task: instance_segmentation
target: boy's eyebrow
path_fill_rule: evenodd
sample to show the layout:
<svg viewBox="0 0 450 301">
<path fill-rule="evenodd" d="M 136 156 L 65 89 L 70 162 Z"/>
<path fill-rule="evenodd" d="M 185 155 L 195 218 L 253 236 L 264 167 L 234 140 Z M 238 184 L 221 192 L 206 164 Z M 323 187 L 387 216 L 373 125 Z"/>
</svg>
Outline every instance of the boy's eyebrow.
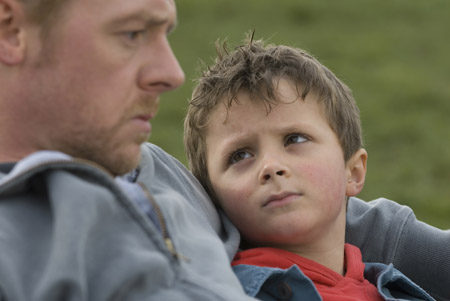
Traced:
<svg viewBox="0 0 450 301">
<path fill-rule="evenodd" d="M 229 135 L 223 139 L 221 144 L 224 146 L 223 149 L 226 152 L 232 151 L 236 148 L 241 147 L 245 144 L 249 142 L 249 140 L 251 140 L 253 135 L 252 134 L 244 133 L 236 133 L 238 134 Z"/>
<path fill-rule="evenodd" d="M 238 132 L 229 135 L 221 140 L 225 147 L 224 150 L 229 151 L 230 148 L 239 147 L 240 145 L 248 143 L 253 137 L 252 133 Z M 288 124 L 272 129 L 273 132 L 277 134 L 290 134 L 295 133 L 306 134 L 303 132 L 308 132 L 314 127 L 308 124 L 301 121 L 297 121 L 293 124 Z"/>
<path fill-rule="evenodd" d="M 303 121 L 296 121 L 296 123 L 292 125 L 288 125 L 281 127 L 277 129 L 277 132 L 284 133 L 288 133 L 301 132 L 312 127 L 308 124 L 304 123 L 301 122 Z"/>
</svg>

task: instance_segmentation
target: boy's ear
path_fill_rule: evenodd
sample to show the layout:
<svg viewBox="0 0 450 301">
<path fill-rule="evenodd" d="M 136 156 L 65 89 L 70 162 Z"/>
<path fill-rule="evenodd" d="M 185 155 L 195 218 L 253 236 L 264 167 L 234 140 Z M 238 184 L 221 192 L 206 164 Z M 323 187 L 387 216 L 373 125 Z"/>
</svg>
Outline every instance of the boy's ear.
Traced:
<svg viewBox="0 0 450 301">
<path fill-rule="evenodd" d="M 20 63 L 25 58 L 25 43 L 23 26 L 25 19 L 25 14 L 23 5 L 16 0 L 0 0 L 0 62 L 7 65 L 12 65 Z"/>
<path fill-rule="evenodd" d="M 346 164 L 347 172 L 347 183 L 346 196 L 354 196 L 358 194 L 362 189 L 364 185 L 365 180 L 367 159 L 368 155 L 365 149 L 361 148 L 348 160 Z"/>
</svg>

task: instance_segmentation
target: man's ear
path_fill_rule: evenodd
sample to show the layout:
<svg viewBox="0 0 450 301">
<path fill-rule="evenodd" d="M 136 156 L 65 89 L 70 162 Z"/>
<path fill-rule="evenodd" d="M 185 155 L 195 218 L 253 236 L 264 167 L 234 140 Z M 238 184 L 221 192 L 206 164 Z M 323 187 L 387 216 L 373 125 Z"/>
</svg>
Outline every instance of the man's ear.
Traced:
<svg viewBox="0 0 450 301">
<path fill-rule="evenodd" d="M 365 149 L 361 148 L 356 152 L 352 156 L 346 163 L 347 173 L 347 187 L 346 192 L 347 196 L 354 196 L 358 194 L 362 189 L 364 185 L 365 180 L 367 159 L 368 155 Z"/>
<path fill-rule="evenodd" d="M 0 62 L 9 65 L 19 64 L 25 57 L 25 48 L 24 29 L 23 27 L 25 19 L 25 14 L 23 5 L 16 0 L 0 0 Z"/>
</svg>

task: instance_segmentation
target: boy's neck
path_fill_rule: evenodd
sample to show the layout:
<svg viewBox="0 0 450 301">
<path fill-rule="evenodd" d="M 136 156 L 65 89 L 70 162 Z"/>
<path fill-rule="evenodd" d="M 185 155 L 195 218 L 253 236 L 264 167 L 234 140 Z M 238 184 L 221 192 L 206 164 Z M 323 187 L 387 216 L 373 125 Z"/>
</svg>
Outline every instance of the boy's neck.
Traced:
<svg viewBox="0 0 450 301">
<path fill-rule="evenodd" d="M 259 247 L 270 247 L 279 248 L 299 255 L 310 260 L 312 260 L 342 275 L 346 274 L 345 273 L 345 227 L 346 223 L 345 212 L 344 212 L 331 227 L 319 234 L 314 238 L 308 241 L 298 245 L 288 244 L 290 245 L 280 244 L 271 244 L 259 245 Z"/>
<path fill-rule="evenodd" d="M 284 248 L 283 249 L 299 255 L 303 257 L 314 261 L 332 270 L 341 275 L 345 275 L 345 261 L 344 240 L 341 244 L 337 244 L 333 246 L 323 247 L 314 247 L 306 249 L 304 248 L 300 249 Z"/>
</svg>

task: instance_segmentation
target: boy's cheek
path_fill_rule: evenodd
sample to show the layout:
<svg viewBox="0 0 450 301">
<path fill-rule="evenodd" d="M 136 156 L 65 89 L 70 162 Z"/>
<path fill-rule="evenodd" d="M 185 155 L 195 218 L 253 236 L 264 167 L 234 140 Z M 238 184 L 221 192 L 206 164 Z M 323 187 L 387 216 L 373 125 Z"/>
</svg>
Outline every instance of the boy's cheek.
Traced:
<svg viewBox="0 0 450 301">
<path fill-rule="evenodd" d="M 227 211 L 231 211 L 233 212 L 238 210 L 242 210 L 243 207 L 251 201 L 250 197 L 253 191 L 248 185 L 239 185 L 237 188 L 236 185 L 233 187 L 225 187 L 222 189 L 216 189 L 216 194 L 219 200 L 220 205 Z"/>
<path fill-rule="evenodd" d="M 304 182 L 309 183 L 308 189 L 316 190 L 322 193 L 329 194 L 329 198 L 333 200 L 340 199 L 346 192 L 345 170 L 338 166 L 326 165 L 320 165 L 310 164 L 302 167 L 301 173 L 306 177 Z"/>
</svg>

